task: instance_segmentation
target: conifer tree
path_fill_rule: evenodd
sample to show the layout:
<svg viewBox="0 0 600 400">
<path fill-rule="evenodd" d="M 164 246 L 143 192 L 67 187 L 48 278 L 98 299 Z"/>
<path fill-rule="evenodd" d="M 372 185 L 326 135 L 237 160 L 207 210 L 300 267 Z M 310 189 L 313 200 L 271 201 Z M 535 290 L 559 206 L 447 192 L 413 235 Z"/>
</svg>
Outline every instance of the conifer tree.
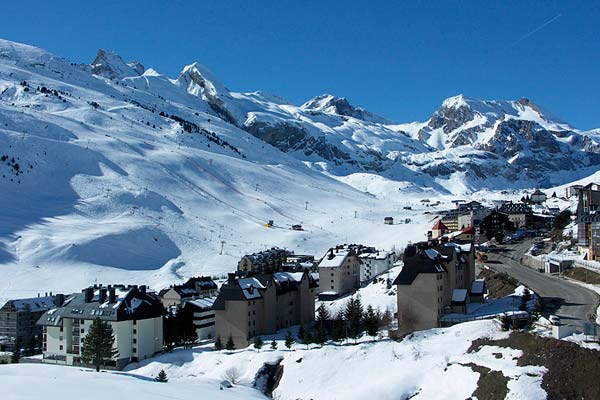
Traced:
<svg viewBox="0 0 600 400">
<path fill-rule="evenodd" d="M 169 381 L 168 380 L 166 372 L 163 370 L 161 370 L 158 375 L 155 379 L 156 383 L 157 382 L 165 383 Z"/>
<path fill-rule="evenodd" d="M 260 350 L 262 347 L 264 343 L 261 337 L 259 336 L 255 336 L 254 341 L 254 348 L 257 348 L 255 349 Z"/>
<path fill-rule="evenodd" d="M 270 346 L 272 350 L 276 350 L 278 346 L 277 342 L 275 341 L 277 340 L 274 340 L 272 341 Z"/>
<path fill-rule="evenodd" d="M 375 312 L 371 305 L 368 305 L 364 318 L 364 327 L 368 335 L 373 337 L 377 335 L 379 322 L 379 318 Z"/>
<path fill-rule="evenodd" d="M 91 325 L 82 347 L 81 356 L 83 362 L 94 365 L 98 373 L 100 370 L 100 366 L 104 364 L 105 361 L 110 360 L 119 353 L 113 348 L 115 337 L 114 338 L 112 327 L 110 323 L 96 318 Z"/>
<path fill-rule="evenodd" d="M 326 331 L 330 330 L 331 317 L 329 312 L 326 306 L 322 303 L 321 303 L 317 310 L 316 325 L 318 330 L 318 328 L 320 328 Z"/>
<path fill-rule="evenodd" d="M 12 353 L 11 359 L 11 363 L 19 363 L 19 362 L 21 355 L 20 349 L 21 345 L 17 338 L 14 343 L 14 349 Z"/>
<path fill-rule="evenodd" d="M 363 316 L 363 310 L 361 301 L 359 295 L 355 298 L 351 298 L 348 302 L 344 311 L 344 318 L 346 319 L 348 326 L 348 336 L 356 341 L 356 339 L 360 337 L 363 331 L 363 326 L 362 322 Z"/>
<path fill-rule="evenodd" d="M 285 344 L 286 348 L 291 349 L 292 344 L 295 342 L 295 341 L 290 330 L 288 330 L 287 333 L 285 340 Z"/>
<path fill-rule="evenodd" d="M 225 349 L 229 351 L 235 350 L 235 345 L 232 336 L 230 335 L 227 342 L 225 346 Z"/>
<path fill-rule="evenodd" d="M 221 351 L 223 348 L 223 344 L 220 336 L 217 336 L 214 346 L 217 351 Z"/>
<path fill-rule="evenodd" d="M 307 331 L 302 339 L 302 343 L 306 345 L 308 350 L 310 344 L 314 342 L 314 338 L 311 332 L 312 331 Z"/>
</svg>

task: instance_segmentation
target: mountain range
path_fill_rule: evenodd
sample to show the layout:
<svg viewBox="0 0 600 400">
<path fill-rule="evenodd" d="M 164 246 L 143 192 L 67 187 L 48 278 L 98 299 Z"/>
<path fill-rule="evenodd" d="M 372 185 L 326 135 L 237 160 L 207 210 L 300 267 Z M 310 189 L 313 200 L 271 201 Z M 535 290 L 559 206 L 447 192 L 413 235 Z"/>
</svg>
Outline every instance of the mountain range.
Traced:
<svg viewBox="0 0 600 400">
<path fill-rule="evenodd" d="M 156 287 L 198 273 L 219 274 L 234 268 L 238 256 L 273 244 L 318 254 L 336 241 L 359 241 L 388 246 L 419 238 L 428 223 L 422 216 L 410 215 L 417 226 L 374 227 L 374 223 L 416 196 L 464 194 L 482 189 L 543 188 L 576 180 L 596 172 L 600 163 L 599 131 L 582 131 L 552 117 L 526 98 L 515 101 L 474 100 L 461 95 L 447 99 L 427 122 L 396 123 L 333 95 L 319 95 L 299 106 L 264 92 L 239 93 L 230 90 L 199 62 L 186 65 L 174 79 L 136 61 L 126 62 L 113 51 L 101 50 L 90 64 L 77 64 L 33 46 L 0 40 L 0 261 L 0 268 L 12 278 L 0 283 L 0 298 L 41 286 L 62 289 L 67 275 L 70 288 L 77 289 L 93 281 L 144 281 Z M 306 231 L 290 231 L 288 225 L 302 223 Z M 275 229 L 263 228 L 266 221 L 275 219 Z M 385 197 L 369 187 L 385 187 Z"/>
</svg>

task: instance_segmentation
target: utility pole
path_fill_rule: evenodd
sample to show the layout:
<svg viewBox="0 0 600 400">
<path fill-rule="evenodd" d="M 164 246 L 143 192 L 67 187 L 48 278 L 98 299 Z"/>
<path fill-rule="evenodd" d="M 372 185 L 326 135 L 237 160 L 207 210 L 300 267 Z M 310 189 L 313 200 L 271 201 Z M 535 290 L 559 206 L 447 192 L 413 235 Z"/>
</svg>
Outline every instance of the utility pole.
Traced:
<svg viewBox="0 0 600 400">
<path fill-rule="evenodd" d="M 305 210 L 308 210 L 308 206 L 309 202 L 307 201 L 305 201 Z"/>
<path fill-rule="evenodd" d="M 357 216 L 357 212 L 355 209 L 354 213 L 354 217 L 356 220 Z"/>
<path fill-rule="evenodd" d="M 223 250 L 225 242 L 223 239 L 221 242 L 221 246 L 220 255 L 224 254 L 223 253 Z"/>
</svg>

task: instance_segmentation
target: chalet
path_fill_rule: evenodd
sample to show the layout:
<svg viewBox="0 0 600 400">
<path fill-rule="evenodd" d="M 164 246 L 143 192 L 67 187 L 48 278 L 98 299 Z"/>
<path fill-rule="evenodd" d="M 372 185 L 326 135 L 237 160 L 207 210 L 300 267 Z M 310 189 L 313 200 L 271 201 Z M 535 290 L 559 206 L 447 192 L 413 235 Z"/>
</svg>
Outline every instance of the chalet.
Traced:
<svg viewBox="0 0 600 400">
<path fill-rule="evenodd" d="M 293 255 L 293 252 L 285 249 L 281 249 L 277 247 L 273 247 L 273 248 L 256 253 L 243 256 L 238 264 L 238 271 L 243 274 L 251 273 L 260 274 L 271 274 L 275 272 L 280 272 L 282 269 L 282 265 L 286 260 L 287 257 Z"/>
<path fill-rule="evenodd" d="M 442 237 L 451 241 L 466 241 L 470 242 L 474 240 L 475 234 L 476 232 L 474 226 L 469 226 L 471 227 L 466 228 L 453 232 L 448 233 L 443 236 Z"/>
<path fill-rule="evenodd" d="M 64 300 L 64 295 L 60 294 L 53 296 L 51 292 L 49 295 L 30 298 L 9 300 L 0 309 L 0 350 L 10 351 L 14 351 L 16 347 L 32 349 L 41 349 L 42 335 L 43 332 L 42 327 L 36 324 L 38 320 L 44 313 L 50 309 L 61 305 Z"/>
<path fill-rule="evenodd" d="M 352 292 L 360 287 L 360 263 L 355 246 L 344 245 L 330 248 L 321 260 L 318 267 L 319 273 L 319 299 L 331 299 Z"/>
<path fill-rule="evenodd" d="M 316 285 L 307 272 L 278 272 L 270 275 L 257 275 L 245 277 L 236 277 L 236 274 L 230 274 L 227 282 L 223 286 L 213 305 L 215 312 L 215 335 L 225 343 L 231 336 L 236 348 L 248 347 L 250 338 L 259 335 L 273 334 L 278 330 L 288 328 L 294 325 L 303 325 L 314 321 L 315 305 L 315 293 Z"/>
<path fill-rule="evenodd" d="M 99 319 L 110 323 L 115 338 L 114 347 L 119 353 L 105 365 L 111 368 L 121 369 L 129 363 L 151 357 L 163 350 L 163 319 L 164 309 L 158 297 L 147 291 L 145 286 L 130 286 L 120 285 L 108 286 L 94 285 L 68 297 L 61 306 L 46 311 L 38 320 L 38 324 L 43 327 L 43 363 L 70 365 L 82 365 L 81 348 L 93 320 Z"/>
<path fill-rule="evenodd" d="M 384 273 L 393 267 L 394 263 L 396 260 L 396 256 L 394 252 L 381 251 L 377 250 L 378 251 L 363 252 L 358 255 L 360 262 L 360 280 L 361 282 L 370 280 Z"/>
<path fill-rule="evenodd" d="M 400 273 L 393 283 L 397 286 L 398 318 L 399 329 L 398 333 L 403 334 L 417 330 L 428 329 L 439 326 L 440 317 L 447 313 L 460 311 L 464 312 L 469 299 L 468 292 L 474 279 L 474 253 L 472 244 L 459 244 L 450 242 L 442 244 L 422 243 L 407 246 L 403 256 L 404 265 Z"/>
<path fill-rule="evenodd" d="M 385 217 L 384 220 L 384 224 L 389 225 L 393 225 L 394 223 L 394 218 L 392 217 Z"/>
</svg>

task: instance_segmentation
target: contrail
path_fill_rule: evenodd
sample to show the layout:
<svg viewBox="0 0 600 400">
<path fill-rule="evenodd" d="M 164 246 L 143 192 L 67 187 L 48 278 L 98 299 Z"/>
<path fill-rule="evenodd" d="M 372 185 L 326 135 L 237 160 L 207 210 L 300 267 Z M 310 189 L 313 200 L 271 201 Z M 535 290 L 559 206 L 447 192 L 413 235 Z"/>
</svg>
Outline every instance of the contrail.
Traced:
<svg viewBox="0 0 600 400">
<path fill-rule="evenodd" d="M 526 34 L 511 44 L 509 47 L 513 47 L 519 43 L 532 35 L 541 30 L 553 22 L 563 16 L 561 15 L 563 14 L 558 14 L 549 20 L 539 26 L 530 32 Z"/>
</svg>

